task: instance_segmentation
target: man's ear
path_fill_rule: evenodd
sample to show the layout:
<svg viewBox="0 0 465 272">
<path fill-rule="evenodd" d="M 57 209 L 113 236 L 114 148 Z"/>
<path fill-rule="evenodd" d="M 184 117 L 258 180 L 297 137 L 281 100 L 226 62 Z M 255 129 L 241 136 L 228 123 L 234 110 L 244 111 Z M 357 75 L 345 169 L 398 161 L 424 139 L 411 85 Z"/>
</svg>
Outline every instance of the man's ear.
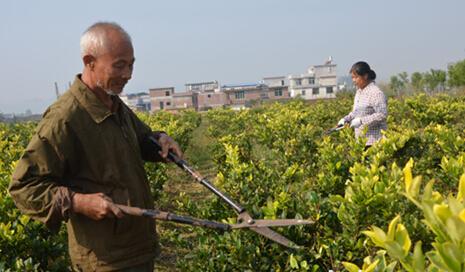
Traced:
<svg viewBox="0 0 465 272">
<path fill-rule="evenodd" d="M 84 65 L 84 66 L 90 68 L 88 69 L 93 70 L 95 65 L 95 61 L 96 61 L 95 57 L 91 55 L 86 55 L 82 57 Z"/>
</svg>

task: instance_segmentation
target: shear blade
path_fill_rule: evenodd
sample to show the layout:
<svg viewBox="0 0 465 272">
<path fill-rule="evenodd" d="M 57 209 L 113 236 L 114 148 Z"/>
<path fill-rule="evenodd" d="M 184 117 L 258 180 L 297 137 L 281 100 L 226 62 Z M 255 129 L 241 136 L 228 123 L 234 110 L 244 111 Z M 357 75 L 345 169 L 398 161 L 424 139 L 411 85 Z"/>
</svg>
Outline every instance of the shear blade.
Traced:
<svg viewBox="0 0 465 272">
<path fill-rule="evenodd" d="M 269 239 L 289 248 L 293 248 L 296 249 L 300 248 L 300 247 L 290 240 L 283 236 L 275 232 L 269 228 L 267 227 L 250 227 L 250 231 L 251 230 Z"/>
<path fill-rule="evenodd" d="M 288 226 L 289 225 L 295 225 L 298 221 L 300 225 L 301 224 L 308 224 L 309 221 L 295 219 L 273 220 L 254 220 L 247 211 L 243 211 L 245 212 L 240 213 L 238 217 L 238 221 L 240 224 L 233 225 L 232 228 L 236 226 L 241 226 L 236 228 L 248 228 L 253 231 L 263 236 L 284 246 L 291 248 L 298 249 L 299 246 L 285 237 L 272 230 L 267 226 L 263 226 L 262 222 L 266 222 L 269 223 L 273 221 L 279 221 L 275 224 L 284 223 Z"/>
<path fill-rule="evenodd" d="M 304 225 L 313 224 L 313 222 L 312 221 L 297 219 L 278 219 L 274 220 L 254 220 L 249 223 L 243 222 L 239 224 L 235 224 L 231 226 L 233 230 L 234 229 L 244 228 L 257 227 L 281 227 L 285 226 Z"/>
</svg>

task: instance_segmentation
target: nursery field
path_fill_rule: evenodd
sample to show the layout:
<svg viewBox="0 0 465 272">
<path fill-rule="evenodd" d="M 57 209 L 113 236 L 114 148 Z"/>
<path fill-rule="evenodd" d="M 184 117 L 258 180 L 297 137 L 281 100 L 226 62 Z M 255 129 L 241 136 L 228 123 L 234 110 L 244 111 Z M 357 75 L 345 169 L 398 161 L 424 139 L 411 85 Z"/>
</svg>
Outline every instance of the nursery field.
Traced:
<svg viewBox="0 0 465 272">
<path fill-rule="evenodd" d="M 202 113 L 187 111 L 176 114 L 161 112 L 152 115 L 140 114 L 141 118 L 155 130 L 164 130 L 185 149 L 185 159 L 217 187 L 243 206 L 255 219 L 307 219 L 315 222 L 311 225 L 272 228 L 277 232 L 300 245 L 300 249 L 288 249 L 251 231 L 239 230 L 224 232 L 160 221 L 158 227 L 162 252 L 156 263 L 156 271 L 359 271 L 465 271 L 465 96 L 417 94 L 413 96 L 389 99 L 388 129 L 380 142 L 365 151 L 363 140 L 356 140 L 350 128 L 326 136 L 324 132 L 351 110 L 352 96 L 342 96 L 337 99 L 310 103 L 294 100 L 281 104 L 268 104 L 240 111 L 217 109 Z M 41 224 L 21 214 L 16 208 L 7 191 L 14 166 L 27 144 L 37 123 L 0 124 L 0 271 L 69 271 L 65 227 L 57 234 L 52 234 Z M 225 223 L 235 223 L 236 215 L 231 208 L 173 165 L 147 163 L 146 167 L 157 209 Z"/>
</svg>

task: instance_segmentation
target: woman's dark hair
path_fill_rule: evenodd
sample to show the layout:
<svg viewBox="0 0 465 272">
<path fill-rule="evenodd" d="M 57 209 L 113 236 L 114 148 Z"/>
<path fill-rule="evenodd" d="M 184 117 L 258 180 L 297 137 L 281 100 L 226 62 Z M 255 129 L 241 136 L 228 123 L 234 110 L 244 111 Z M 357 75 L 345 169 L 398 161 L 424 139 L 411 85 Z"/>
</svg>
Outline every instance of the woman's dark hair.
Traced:
<svg viewBox="0 0 465 272">
<path fill-rule="evenodd" d="M 358 75 L 361 76 L 369 75 L 368 76 L 368 80 L 375 80 L 376 78 L 376 73 L 370 68 L 369 64 L 363 61 L 359 61 L 353 65 L 350 71 L 351 73 L 353 72 Z"/>
</svg>

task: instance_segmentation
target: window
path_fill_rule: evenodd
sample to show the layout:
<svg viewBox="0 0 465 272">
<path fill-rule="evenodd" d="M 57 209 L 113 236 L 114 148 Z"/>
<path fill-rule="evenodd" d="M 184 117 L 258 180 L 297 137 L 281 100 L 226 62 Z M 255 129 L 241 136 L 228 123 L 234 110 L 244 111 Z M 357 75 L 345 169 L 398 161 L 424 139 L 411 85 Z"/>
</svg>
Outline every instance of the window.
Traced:
<svg viewBox="0 0 465 272">
<path fill-rule="evenodd" d="M 165 94 L 165 96 L 170 96 L 170 92 L 168 91 L 166 91 Z"/>
<path fill-rule="evenodd" d="M 169 106 L 171 105 L 171 102 L 166 102 L 166 105 Z"/>
<path fill-rule="evenodd" d="M 315 79 L 313 78 L 308 78 L 308 84 L 311 85 L 315 83 Z"/>
<path fill-rule="evenodd" d="M 318 95 L 319 93 L 319 88 L 312 88 L 312 94 L 314 95 Z"/>
<path fill-rule="evenodd" d="M 269 98 L 268 93 L 263 92 L 260 94 L 260 98 L 263 99 L 268 99 Z"/>
<path fill-rule="evenodd" d="M 243 91 L 238 91 L 236 92 L 235 93 L 235 99 L 244 99 L 245 97 L 245 92 Z"/>
<path fill-rule="evenodd" d="M 283 95 L 282 90 L 283 89 L 275 89 L 274 94 L 274 96 L 282 96 Z"/>
<path fill-rule="evenodd" d="M 284 80 L 281 80 L 281 85 L 284 86 L 285 84 Z"/>
<path fill-rule="evenodd" d="M 332 94 L 333 92 L 333 87 L 332 86 L 330 87 L 326 87 L 326 93 L 328 94 Z"/>
<path fill-rule="evenodd" d="M 300 86 L 302 84 L 301 79 L 296 79 L 295 82 L 297 86 Z"/>
<path fill-rule="evenodd" d="M 306 90 L 302 90 L 302 96 L 305 96 L 306 94 Z"/>
<path fill-rule="evenodd" d="M 210 98 L 211 98 L 211 94 L 208 94 L 207 97 Z"/>
</svg>

